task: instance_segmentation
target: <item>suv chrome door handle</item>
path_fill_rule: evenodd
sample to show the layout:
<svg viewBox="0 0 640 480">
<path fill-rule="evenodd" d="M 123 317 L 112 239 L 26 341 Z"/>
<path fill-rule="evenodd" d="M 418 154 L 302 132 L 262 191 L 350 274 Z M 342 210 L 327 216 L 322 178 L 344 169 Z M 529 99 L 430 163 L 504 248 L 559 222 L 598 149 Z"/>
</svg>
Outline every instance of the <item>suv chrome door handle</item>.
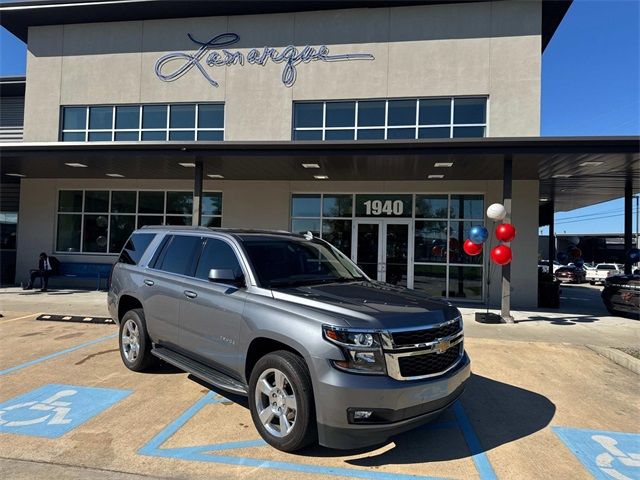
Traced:
<svg viewBox="0 0 640 480">
<path fill-rule="evenodd" d="M 187 297 L 192 299 L 197 297 L 197 293 L 192 291 L 186 290 L 185 289 L 184 293 Z"/>
<path fill-rule="evenodd" d="M 144 282 L 147 286 L 152 286 L 154 285 L 154 281 L 147 279 L 145 279 Z"/>
</svg>

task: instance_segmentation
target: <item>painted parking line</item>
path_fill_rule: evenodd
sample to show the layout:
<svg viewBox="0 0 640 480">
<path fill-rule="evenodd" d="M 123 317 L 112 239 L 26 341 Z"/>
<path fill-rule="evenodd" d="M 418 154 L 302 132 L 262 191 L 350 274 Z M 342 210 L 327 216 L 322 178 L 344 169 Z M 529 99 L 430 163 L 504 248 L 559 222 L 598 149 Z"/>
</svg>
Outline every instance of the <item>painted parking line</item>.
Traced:
<svg viewBox="0 0 640 480">
<path fill-rule="evenodd" d="M 596 480 L 630 480 L 640 478 L 640 434 L 559 427 L 551 427 L 554 432 L 572 452 Z"/>
<path fill-rule="evenodd" d="M 41 363 L 65 354 L 70 353 L 89 346 L 117 337 L 119 335 L 116 333 L 99 338 L 61 351 L 55 352 L 19 365 L 14 366 L 0 371 L 0 376 L 4 375 Z"/>
<path fill-rule="evenodd" d="M 454 410 L 457 421 L 461 429 L 468 447 L 471 453 L 474 464 L 479 473 L 482 480 L 496 480 L 497 477 L 487 456 L 483 450 L 480 442 L 459 400 L 454 403 Z"/>
<path fill-rule="evenodd" d="M 210 391 L 149 441 L 138 453 L 143 455 L 172 458 L 190 461 L 199 461 L 315 474 L 378 480 L 441 480 L 440 478 L 427 476 L 375 471 L 353 468 L 323 466 L 291 462 L 283 462 L 249 457 L 222 455 L 217 453 L 236 449 L 267 446 L 266 442 L 260 439 L 194 446 L 190 447 L 162 448 L 163 444 L 176 433 L 193 417 L 207 405 L 222 403 L 227 400 Z M 430 424 L 423 428 L 441 429 L 450 428 L 459 428 L 462 432 L 481 480 L 489 480 L 497 478 L 489 461 L 482 451 L 480 444 L 461 404 L 456 402 L 455 411 L 456 421 Z"/>
<path fill-rule="evenodd" d="M 0 404 L 0 432 L 42 437 L 49 438 L 57 438 L 76 428 L 131 394 L 131 390 L 125 390 L 57 384 L 48 384 L 19 396 L 15 397 Z"/>
<path fill-rule="evenodd" d="M 11 318 L 3 320 L 0 321 L 0 323 L 5 324 L 3 323 L 8 323 L 16 321 L 26 319 L 40 314 L 38 313 L 33 313 L 35 314 L 31 314 L 15 318 Z"/>
</svg>

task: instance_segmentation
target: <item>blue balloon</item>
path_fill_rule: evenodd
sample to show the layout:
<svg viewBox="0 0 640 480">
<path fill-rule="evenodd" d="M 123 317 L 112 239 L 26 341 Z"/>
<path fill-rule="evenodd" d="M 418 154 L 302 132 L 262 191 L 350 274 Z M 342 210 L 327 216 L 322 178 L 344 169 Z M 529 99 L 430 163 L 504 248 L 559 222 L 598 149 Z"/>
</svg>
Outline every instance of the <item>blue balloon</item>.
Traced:
<svg viewBox="0 0 640 480">
<path fill-rule="evenodd" d="M 489 235 L 487 229 L 483 226 L 474 226 L 468 231 L 468 236 L 471 242 L 477 245 L 482 244 L 487 240 Z"/>
<path fill-rule="evenodd" d="M 585 262 L 584 261 L 583 259 L 579 258 L 573 262 L 576 267 L 581 268 L 583 267 Z"/>
<path fill-rule="evenodd" d="M 628 251 L 628 259 L 633 263 L 640 261 L 640 249 L 636 248 L 633 248 Z"/>
<path fill-rule="evenodd" d="M 561 263 L 565 265 L 568 259 L 568 255 L 564 252 L 558 252 L 557 256 L 557 260 Z"/>
<path fill-rule="evenodd" d="M 445 244 L 443 240 L 441 239 L 435 239 L 432 241 L 432 245 L 437 246 L 443 246 Z"/>
</svg>

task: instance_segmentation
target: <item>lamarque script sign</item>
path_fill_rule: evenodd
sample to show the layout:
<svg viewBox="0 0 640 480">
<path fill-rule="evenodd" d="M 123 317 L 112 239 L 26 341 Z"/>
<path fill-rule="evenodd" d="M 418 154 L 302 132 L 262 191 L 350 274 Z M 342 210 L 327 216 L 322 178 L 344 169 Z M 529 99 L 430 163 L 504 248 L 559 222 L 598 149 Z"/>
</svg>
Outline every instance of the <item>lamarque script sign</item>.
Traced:
<svg viewBox="0 0 640 480">
<path fill-rule="evenodd" d="M 245 53 L 224 48 L 239 41 L 239 35 L 234 33 L 223 33 L 206 42 L 199 41 L 188 33 L 188 38 L 200 47 L 194 54 L 179 52 L 173 52 L 160 57 L 155 63 L 155 72 L 158 78 L 167 82 L 174 81 L 195 67 L 213 87 L 218 87 L 219 83 L 213 79 L 207 67 L 216 67 L 238 65 L 242 66 L 246 64 L 264 66 L 267 62 L 284 63 L 282 75 L 282 81 L 285 86 L 289 87 L 293 85 L 297 77 L 297 66 L 316 61 L 328 62 L 358 60 L 374 60 L 374 55 L 366 53 L 337 54 L 331 55 L 327 46 L 312 47 L 308 45 L 300 49 L 292 45 L 285 47 L 280 51 L 272 47 L 265 47 L 261 49 L 254 48 Z M 167 71 L 170 62 L 182 62 L 172 71 Z"/>
</svg>

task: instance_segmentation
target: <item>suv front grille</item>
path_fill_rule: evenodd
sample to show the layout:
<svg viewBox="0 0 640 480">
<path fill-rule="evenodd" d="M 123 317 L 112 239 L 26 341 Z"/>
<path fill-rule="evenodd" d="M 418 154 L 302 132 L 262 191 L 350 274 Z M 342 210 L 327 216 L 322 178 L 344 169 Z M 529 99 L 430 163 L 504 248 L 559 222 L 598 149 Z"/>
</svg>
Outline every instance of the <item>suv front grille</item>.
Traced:
<svg viewBox="0 0 640 480">
<path fill-rule="evenodd" d="M 439 338 L 443 338 L 451 336 L 462 331 L 461 321 L 457 321 L 437 328 L 392 333 L 393 342 L 395 346 L 406 346 L 432 342 Z"/>
<path fill-rule="evenodd" d="M 413 377 L 438 374 L 445 371 L 455 364 L 462 354 L 463 344 L 459 343 L 441 354 L 435 353 L 429 353 L 422 355 L 407 356 L 398 358 L 398 364 L 401 377 Z"/>
</svg>

